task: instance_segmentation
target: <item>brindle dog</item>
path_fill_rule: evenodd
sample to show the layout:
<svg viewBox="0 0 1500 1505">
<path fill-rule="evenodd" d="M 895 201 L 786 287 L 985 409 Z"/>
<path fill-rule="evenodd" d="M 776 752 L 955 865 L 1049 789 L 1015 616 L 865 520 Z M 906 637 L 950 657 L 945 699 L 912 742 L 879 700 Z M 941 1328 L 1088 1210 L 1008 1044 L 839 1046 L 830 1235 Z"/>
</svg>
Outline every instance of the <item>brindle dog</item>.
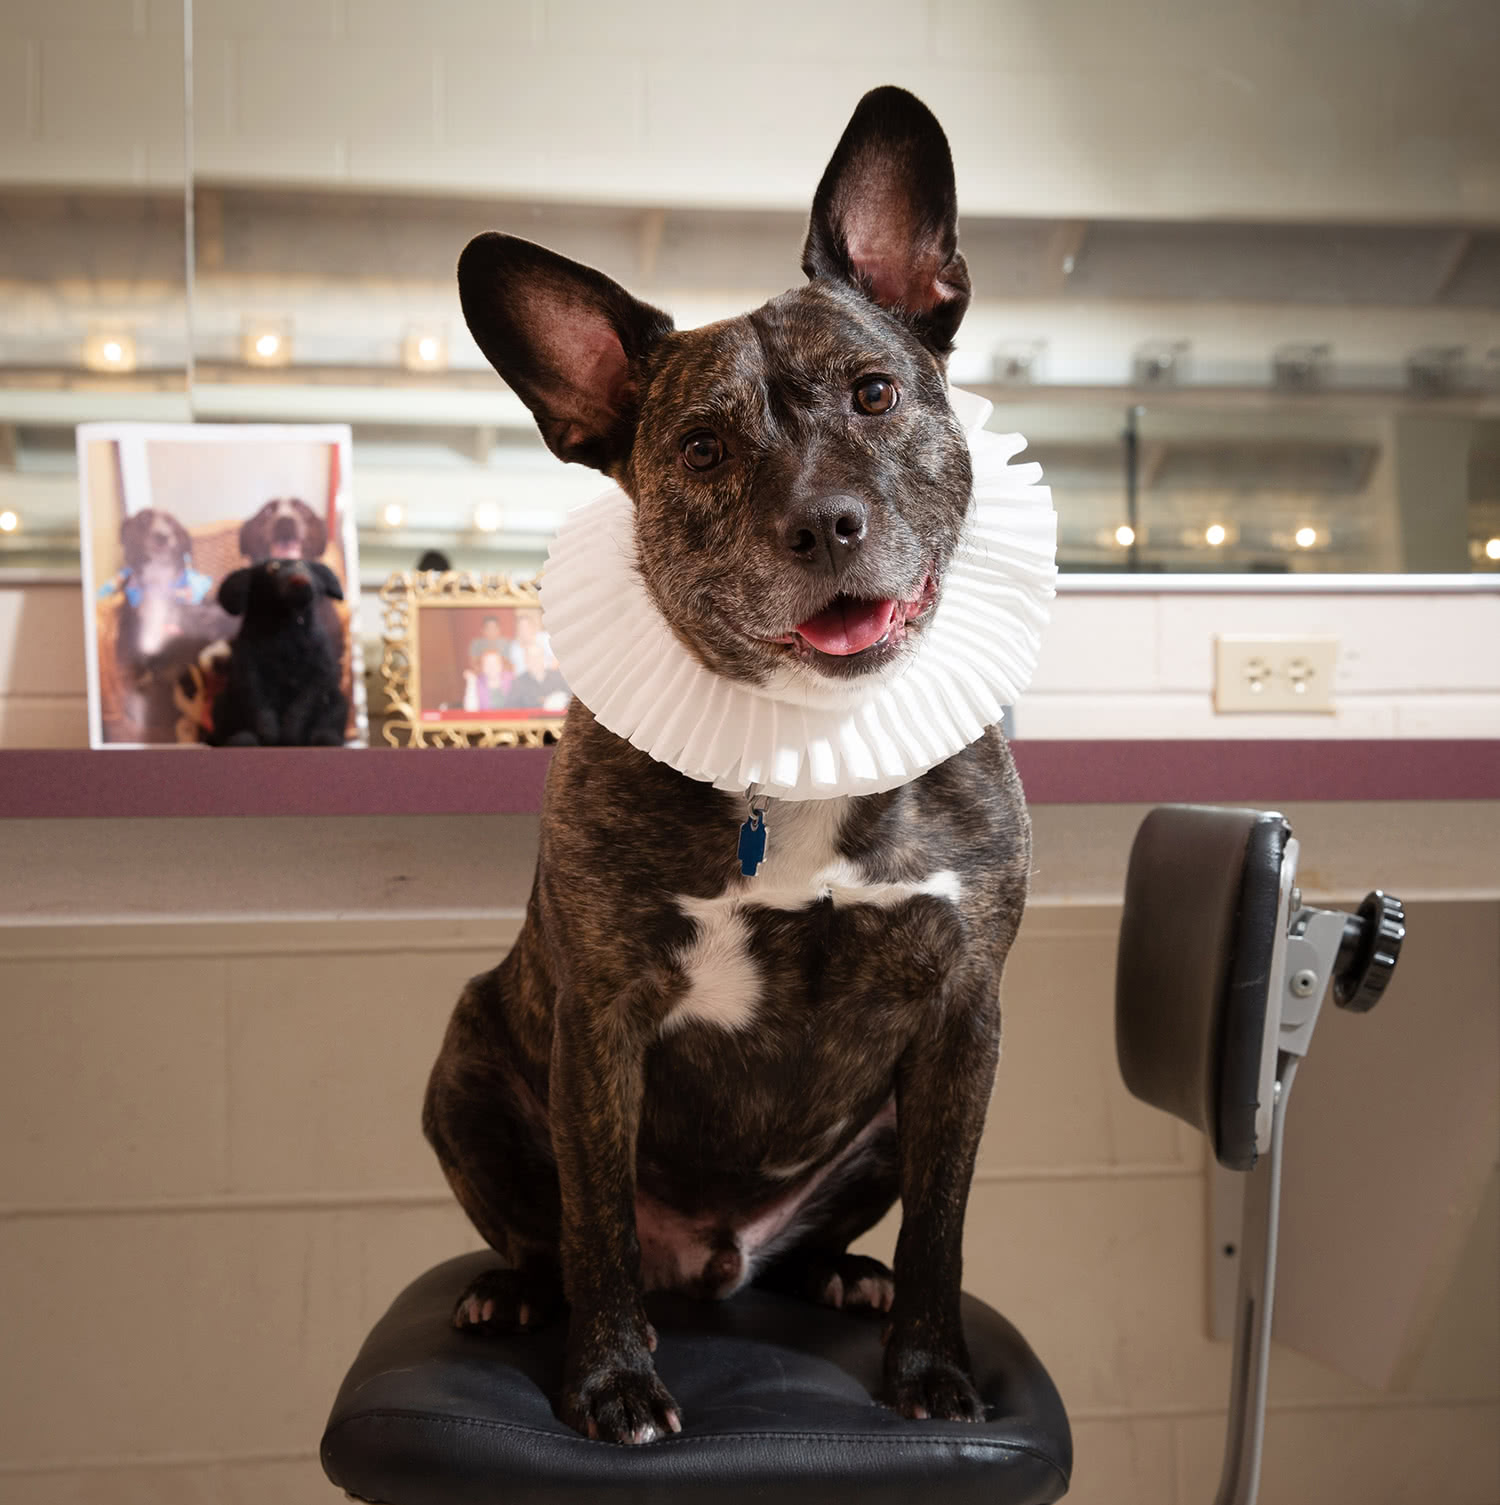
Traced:
<svg viewBox="0 0 1500 1505">
<path fill-rule="evenodd" d="M 423 1124 L 458 1200 L 507 1267 L 481 1277 L 457 1304 L 455 1325 L 505 1333 L 529 1328 L 571 1308 L 560 1415 L 593 1438 L 642 1443 L 681 1428 L 680 1412 L 654 1371 L 642 1291 L 668 1287 L 720 1299 L 751 1281 L 826 1303 L 889 1311 L 885 1398 L 908 1417 L 979 1418 L 958 1312 L 965 1203 L 998 1057 L 1000 972 L 1022 915 L 1029 865 L 1029 823 L 1009 752 L 997 729 L 919 779 L 886 794 L 771 805 L 769 857 L 757 877 L 741 877 L 735 854 L 747 801 L 678 774 L 611 733 L 575 700 L 547 778 L 537 875 L 521 935 L 500 966 L 470 982 L 457 1007 L 427 1093 Z M 905 91 L 884 87 L 860 102 L 817 191 L 802 263 L 810 282 L 741 317 L 686 332 L 597 272 L 510 236 L 480 235 L 458 264 L 464 315 L 485 353 L 531 410 L 553 452 L 609 474 L 634 499 L 640 573 L 680 642 L 716 673 L 754 684 L 793 665 L 816 677 L 898 672 L 929 619 L 972 498 L 968 446 L 946 398 L 945 359 L 969 299 L 947 140 L 929 110 Z M 893 1270 L 846 1249 L 901 1197 L 904 1215 Z"/>
</svg>

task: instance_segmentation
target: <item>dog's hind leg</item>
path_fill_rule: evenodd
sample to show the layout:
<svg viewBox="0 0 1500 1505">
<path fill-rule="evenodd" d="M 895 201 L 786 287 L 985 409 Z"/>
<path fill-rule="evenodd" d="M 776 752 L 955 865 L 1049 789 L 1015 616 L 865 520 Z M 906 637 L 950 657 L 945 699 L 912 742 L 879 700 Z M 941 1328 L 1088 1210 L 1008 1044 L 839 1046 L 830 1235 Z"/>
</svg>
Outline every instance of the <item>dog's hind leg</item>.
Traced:
<svg viewBox="0 0 1500 1505">
<path fill-rule="evenodd" d="M 891 1311 L 895 1289 L 893 1271 L 874 1258 L 823 1247 L 801 1246 L 778 1258 L 756 1277 L 756 1286 L 831 1307 L 847 1309 L 863 1308 L 882 1313 Z"/>
<path fill-rule="evenodd" d="M 482 1237 L 504 1259 L 504 1267 L 483 1272 L 459 1298 L 453 1313 L 454 1326 L 497 1333 L 531 1330 L 558 1315 L 564 1304 L 557 1252 L 560 1206 L 556 1167 L 552 1154 L 545 1110 L 516 1068 L 514 1048 L 496 1039 L 500 985 L 497 970 L 471 980 L 456 1008 L 443 1047 L 429 1080 L 422 1125 L 456 1198 Z"/>
<path fill-rule="evenodd" d="M 488 1270 L 479 1275 L 460 1296 L 451 1319 L 455 1328 L 498 1334 L 511 1334 L 533 1330 L 551 1321 L 566 1307 L 560 1268 L 555 1257 L 533 1256 L 516 1268 L 503 1267 Z"/>
<path fill-rule="evenodd" d="M 899 1164 L 894 1124 L 882 1125 L 848 1168 L 835 1175 L 807 1211 L 810 1216 L 795 1244 L 779 1253 L 754 1277 L 756 1286 L 828 1306 L 889 1312 L 894 1302 L 894 1276 L 887 1266 L 872 1257 L 847 1253 L 848 1245 L 875 1225 L 893 1205 L 899 1192 Z"/>
</svg>

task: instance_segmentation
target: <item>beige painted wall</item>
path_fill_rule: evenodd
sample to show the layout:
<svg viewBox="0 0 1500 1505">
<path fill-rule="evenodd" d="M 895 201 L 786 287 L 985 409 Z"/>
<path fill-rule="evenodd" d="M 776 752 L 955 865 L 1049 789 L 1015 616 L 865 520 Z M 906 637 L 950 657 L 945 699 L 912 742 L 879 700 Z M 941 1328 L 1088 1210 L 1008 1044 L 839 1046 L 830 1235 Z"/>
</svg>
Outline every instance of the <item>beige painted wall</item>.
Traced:
<svg viewBox="0 0 1500 1505">
<path fill-rule="evenodd" d="M 0 1046 L 0 1498 L 22 1505 L 295 1505 L 332 1498 L 314 1454 L 336 1383 L 366 1329 L 406 1279 L 476 1240 L 449 1198 L 417 1128 L 422 1082 L 461 981 L 494 961 L 517 923 L 535 840 L 533 820 L 490 821 L 296 822 L 296 836 L 351 880 L 321 883 L 312 865 L 278 882 L 283 822 L 8 823 L 0 838 Z M 1113 1063 L 1112 978 L 1119 877 L 1138 809 L 1038 810 L 1037 896 L 1006 978 L 1006 1048 L 967 1225 L 967 1285 L 1015 1318 L 1055 1375 L 1076 1424 L 1076 1500 L 1085 1505 L 1197 1505 L 1212 1498 L 1227 1384 L 1228 1346 L 1207 1338 L 1207 1181 L 1203 1149 L 1190 1132 L 1128 1098 Z M 1500 1206 L 1493 1177 L 1403 1388 L 1376 1391 L 1283 1348 L 1273 1367 L 1264 1505 L 1500 1504 Z M 1404 827 L 1373 807 L 1293 808 L 1310 887 L 1341 894 L 1379 878 L 1411 884 L 1413 919 L 1442 914 L 1445 949 L 1493 946 L 1497 808 L 1468 805 Z M 1410 1013 L 1440 980 L 1419 958 L 1381 1006 Z M 1500 956 L 1476 1005 L 1500 1022 Z M 315 891 L 350 917 L 298 918 Z M 93 863 L 130 881 L 69 881 Z M 162 880 L 172 848 L 183 853 L 181 883 Z"/>
</svg>

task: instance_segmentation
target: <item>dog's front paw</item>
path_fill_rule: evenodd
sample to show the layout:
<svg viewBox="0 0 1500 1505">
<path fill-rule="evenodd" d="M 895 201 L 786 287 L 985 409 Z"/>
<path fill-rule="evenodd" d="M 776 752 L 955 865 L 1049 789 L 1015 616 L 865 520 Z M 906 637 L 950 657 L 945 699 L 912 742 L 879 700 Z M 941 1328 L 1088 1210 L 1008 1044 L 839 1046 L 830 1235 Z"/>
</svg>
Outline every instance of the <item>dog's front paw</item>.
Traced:
<svg viewBox="0 0 1500 1505">
<path fill-rule="evenodd" d="M 909 1419 L 977 1422 L 984 1420 L 984 1406 L 971 1380 L 958 1363 L 921 1350 L 899 1351 L 894 1344 L 886 1349 L 886 1400 L 901 1414 Z"/>
<path fill-rule="evenodd" d="M 626 1444 L 645 1444 L 682 1430 L 681 1411 L 648 1362 L 644 1368 L 608 1366 L 591 1371 L 566 1387 L 562 1407 L 564 1420 L 591 1439 Z"/>
<path fill-rule="evenodd" d="M 506 1335 L 529 1331 L 545 1324 L 555 1316 L 564 1303 L 560 1277 L 529 1267 L 523 1270 L 503 1269 L 486 1270 L 473 1281 L 458 1300 L 452 1316 L 453 1326 L 461 1330 L 474 1330 Z"/>
</svg>

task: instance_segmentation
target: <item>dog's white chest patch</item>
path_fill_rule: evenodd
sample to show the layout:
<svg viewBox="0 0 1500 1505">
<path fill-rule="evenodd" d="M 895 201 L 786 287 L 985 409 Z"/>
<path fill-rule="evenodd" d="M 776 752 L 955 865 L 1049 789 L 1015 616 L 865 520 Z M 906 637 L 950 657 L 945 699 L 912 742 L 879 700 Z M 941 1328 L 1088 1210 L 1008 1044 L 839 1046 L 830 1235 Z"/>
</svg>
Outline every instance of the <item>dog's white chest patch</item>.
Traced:
<svg viewBox="0 0 1500 1505">
<path fill-rule="evenodd" d="M 664 1034 L 695 1020 L 733 1031 L 751 1026 L 762 989 L 745 914 L 748 908 L 799 910 L 828 899 L 837 906 L 870 905 L 889 908 L 923 894 L 958 904 L 961 894 L 960 877 L 951 869 L 937 870 L 921 881 L 871 881 L 854 862 L 838 853 L 838 838 L 848 806 L 847 797 L 824 800 L 773 804 L 767 816 L 767 853 L 756 878 L 736 878 L 715 898 L 677 897 L 678 908 L 697 923 L 697 932 L 676 958 L 688 981 L 685 995 L 662 1022 Z"/>
</svg>

